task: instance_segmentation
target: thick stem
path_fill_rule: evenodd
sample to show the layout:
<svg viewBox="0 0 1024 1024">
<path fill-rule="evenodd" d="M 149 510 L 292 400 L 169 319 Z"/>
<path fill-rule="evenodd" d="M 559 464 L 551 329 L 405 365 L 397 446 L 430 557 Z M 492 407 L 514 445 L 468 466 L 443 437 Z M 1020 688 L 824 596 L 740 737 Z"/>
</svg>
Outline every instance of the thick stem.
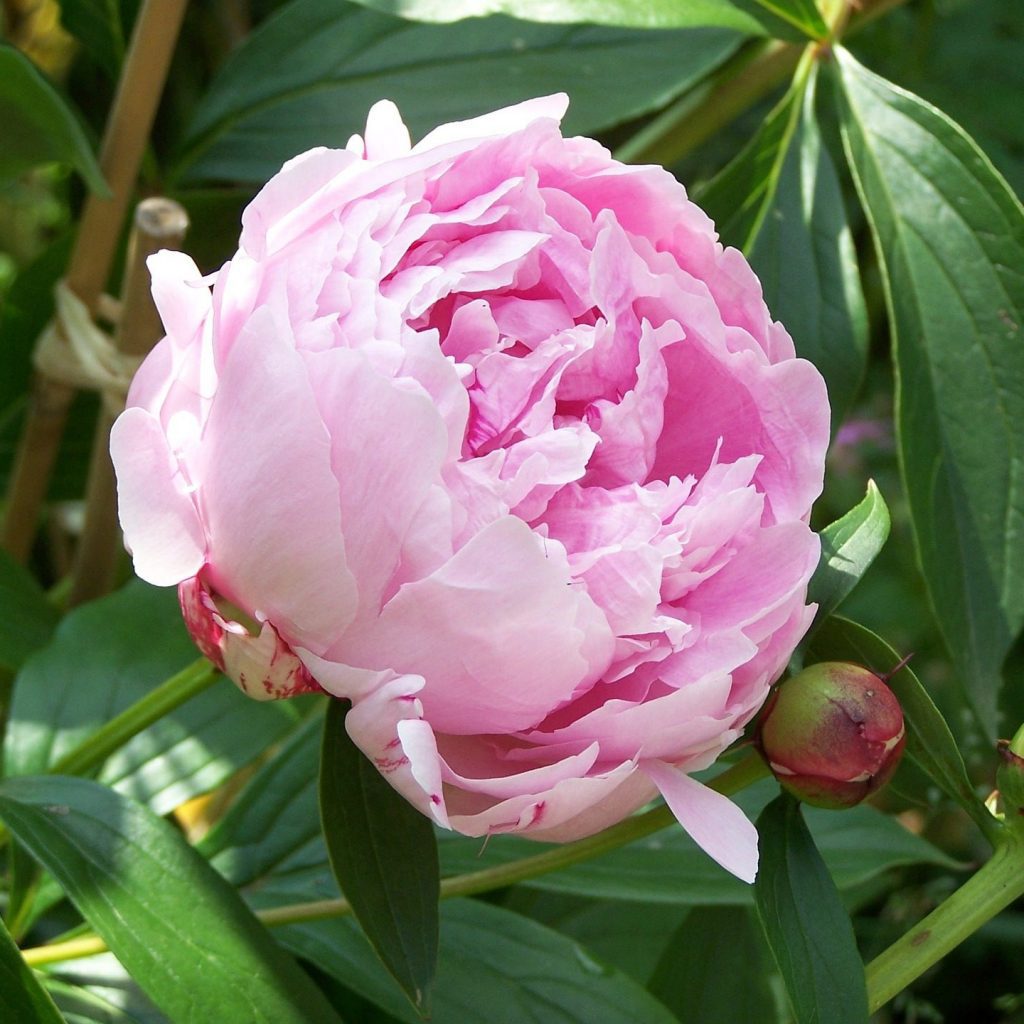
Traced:
<svg viewBox="0 0 1024 1024">
<path fill-rule="evenodd" d="M 93 311 L 108 277 L 127 210 L 188 0 L 146 0 L 139 13 L 103 139 L 99 161 L 112 195 L 106 198 L 92 194 L 88 195 L 65 279 L 70 289 Z M 43 503 L 75 390 L 65 385 L 37 376 L 30 399 L 28 415 L 12 471 L 2 542 L 10 554 L 22 562 L 27 558 L 36 531 L 39 509 Z"/>
<path fill-rule="evenodd" d="M 937 908 L 870 963 L 866 969 L 870 1010 L 877 1010 L 989 920 L 1024 893 L 1024 837 L 1008 829 L 991 859 Z"/>
<path fill-rule="evenodd" d="M 86 775 L 137 734 L 213 684 L 219 677 L 218 671 L 205 658 L 201 658 L 161 684 L 140 700 L 112 719 L 52 765 L 48 773 L 66 775 Z M 8 837 L 6 829 L 0 823 L 0 847 L 6 844 Z"/>
<path fill-rule="evenodd" d="M 218 679 L 218 671 L 205 658 L 201 658 L 158 686 L 144 697 L 108 722 L 78 746 L 57 761 L 50 769 L 51 774 L 83 775 L 99 765 L 134 736 L 213 684 Z"/>
<path fill-rule="evenodd" d="M 775 41 L 756 44 L 743 50 L 730 59 L 706 81 L 678 99 L 615 151 L 616 157 L 626 162 L 671 165 L 688 154 L 782 84 L 794 70 L 805 50 L 818 51 L 822 47 L 819 43 L 795 44 Z M 849 0 L 837 0 L 827 12 L 830 26 L 830 42 L 855 32 L 881 15 L 908 0 L 863 0 L 856 11 Z"/>
<path fill-rule="evenodd" d="M 441 880 L 440 898 L 471 895 L 511 885 L 599 855 L 661 830 L 676 820 L 667 807 L 661 806 L 628 819 L 596 835 L 503 865 Z M 350 915 L 353 910 L 346 899 L 332 899 L 291 905 L 257 911 L 256 916 L 269 927 Z M 97 936 L 83 936 L 75 939 L 22 951 L 26 962 L 33 966 L 90 956 L 107 948 Z M 767 775 L 769 771 L 760 755 L 752 752 L 706 784 L 724 795 L 734 794 Z"/>
<path fill-rule="evenodd" d="M 804 48 L 801 44 L 770 42 L 743 51 L 731 59 L 707 81 L 672 104 L 617 150 L 614 156 L 626 162 L 671 165 L 689 153 L 782 83 L 797 65 Z"/>
</svg>

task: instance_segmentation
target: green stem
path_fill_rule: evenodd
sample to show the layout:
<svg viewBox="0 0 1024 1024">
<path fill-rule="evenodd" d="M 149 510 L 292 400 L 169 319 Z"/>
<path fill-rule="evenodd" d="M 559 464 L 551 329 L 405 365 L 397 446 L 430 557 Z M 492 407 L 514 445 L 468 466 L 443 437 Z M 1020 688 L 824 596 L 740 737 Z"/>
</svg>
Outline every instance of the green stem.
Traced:
<svg viewBox="0 0 1024 1024">
<path fill-rule="evenodd" d="M 888 11 L 907 2 L 903 0 L 863 0 L 855 11 L 849 0 L 837 0 L 827 12 L 831 37 L 824 43 L 797 44 L 774 41 L 762 41 L 743 48 L 706 79 L 671 104 L 616 150 L 615 157 L 626 162 L 670 165 L 676 163 L 776 89 L 797 66 L 802 53 L 823 54 L 831 44 L 854 33 Z"/>
<path fill-rule="evenodd" d="M 190 699 L 210 687 L 218 677 L 218 671 L 204 658 L 200 658 L 158 686 L 89 736 L 85 741 L 55 762 L 50 769 L 52 774 L 84 775 L 97 766 L 134 736 Z"/>
<path fill-rule="evenodd" d="M 689 153 L 782 83 L 798 64 L 803 49 L 802 45 L 778 42 L 763 42 L 745 48 L 727 61 L 709 78 L 676 101 L 616 150 L 615 157 L 625 162 L 671 165 Z"/>
<path fill-rule="evenodd" d="M 116 716 L 55 762 L 48 770 L 50 774 L 75 775 L 86 775 L 137 734 L 213 684 L 219 677 L 218 671 L 204 658 L 200 658 L 155 688 L 138 701 Z M 9 835 L 0 823 L 0 847 L 6 844 Z"/>
<path fill-rule="evenodd" d="M 673 823 L 675 818 L 666 806 L 661 806 L 630 818 L 596 835 L 496 867 L 443 879 L 440 885 L 441 898 L 471 895 L 511 885 L 599 855 L 651 834 Z M 272 927 L 350 915 L 353 910 L 346 899 L 331 899 L 284 906 L 254 912 L 263 924 Z M 81 936 L 70 940 L 23 951 L 24 958 L 32 967 L 93 955 L 107 948 L 97 936 Z M 759 753 L 752 752 L 707 783 L 708 787 L 725 795 L 735 794 L 770 773 Z"/>
<path fill-rule="evenodd" d="M 866 972 L 871 1013 L 877 1010 L 984 924 L 1024 893 L 1024 836 L 1008 828 L 990 860 L 939 906 L 868 965 Z"/>
</svg>

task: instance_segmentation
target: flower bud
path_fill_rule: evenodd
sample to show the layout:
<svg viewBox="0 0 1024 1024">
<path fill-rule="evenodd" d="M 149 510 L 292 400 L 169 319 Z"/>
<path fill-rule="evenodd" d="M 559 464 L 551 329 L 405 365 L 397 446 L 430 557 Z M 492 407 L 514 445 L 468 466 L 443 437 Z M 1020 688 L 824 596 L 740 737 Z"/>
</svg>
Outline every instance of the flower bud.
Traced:
<svg viewBox="0 0 1024 1024">
<path fill-rule="evenodd" d="M 844 662 L 815 664 L 779 685 L 762 714 L 757 740 L 762 754 L 782 786 L 802 800 L 816 806 L 836 809 L 853 806 L 884 785 L 894 773 L 905 745 L 903 714 L 895 695 L 882 679 L 862 666 Z"/>
</svg>

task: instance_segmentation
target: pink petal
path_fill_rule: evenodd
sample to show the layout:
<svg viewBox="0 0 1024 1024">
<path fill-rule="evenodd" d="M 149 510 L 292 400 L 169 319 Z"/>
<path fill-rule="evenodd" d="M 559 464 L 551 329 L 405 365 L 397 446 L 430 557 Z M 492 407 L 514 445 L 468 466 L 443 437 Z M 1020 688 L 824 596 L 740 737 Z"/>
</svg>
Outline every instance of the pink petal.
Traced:
<svg viewBox="0 0 1024 1024">
<path fill-rule="evenodd" d="M 514 832 L 523 832 L 538 840 L 563 842 L 589 835 L 617 821 L 650 799 L 654 788 L 646 777 L 636 771 L 635 763 L 628 761 L 599 774 L 561 779 L 549 788 L 508 798 L 480 809 L 478 796 L 449 788 L 447 797 L 451 826 L 462 834 L 476 836 Z"/>
<path fill-rule="evenodd" d="M 368 113 L 366 129 L 364 134 L 365 146 L 365 158 L 371 160 L 383 160 L 401 156 L 409 152 L 411 145 L 409 132 L 403 121 L 396 105 L 391 100 L 381 100 L 374 104 Z"/>
<path fill-rule="evenodd" d="M 413 147 L 413 154 L 458 142 L 467 142 L 492 136 L 507 136 L 523 129 L 537 119 L 547 118 L 560 122 L 568 108 L 569 100 L 565 94 L 560 93 L 533 99 L 492 112 L 479 117 L 440 126 L 432 131 Z"/>
<path fill-rule="evenodd" d="M 209 287 L 202 282 L 202 275 L 193 260 L 185 254 L 177 251 L 162 250 L 148 257 L 146 262 L 152 278 L 152 289 L 153 299 L 167 333 L 184 345 L 191 341 L 211 311 L 212 303 Z"/>
<path fill-rule="evenodd" d="M 757 873 L 758 857 L 758 839 L 756 829 L 739 808 L 727 798 L 696 781 L 672 765 L 659 761 L 645 761 L 641 768 L 660 790 L 667 804 L 683 828 L 705 852 L 724 868 L 745 882 L 752 883 Z"/>
<path fill-rule="evenodd" d="M 354 618 L 357 596 L 356 583 L 345 562 L 337 481 L 331 469 L 330 440 L 317 411 L 301 357 L 290 347 L 288 322 L 275 318 L 269 306 L 260 308 L 247 323 L 228 357 L 203 435 L 196 469 L 212 556 L 209 571 L 212 588 L 257 617 L 270 620 L 289 643 L 323 650 Z"/>
<path fill-rule="evenodd" d="M 307 356 L 313 397 L 329 436 L 330 464 L 335 480 L 335 496 L 331 504 L 340 511 L 340 533 L 333 545 L 343 544 L 346 566 L 358 584 L 359 622 L 377 615 L 402 554 L 403 544 L 433 486 L 440 482 L 440 471 L 448 445 L 447 430 L 429 396 L 404 388 L 375 371 L 362 353 L 343 348 Z"/>
<path fill-rule="evenodd" d="M 206 549 L 206 540 L 196 507 L 160 424 L 150 413 L 137 407 L 126 410 L 115 423 L 111 432 L 111 454 L 117 478 L 119 514 L 126 545 L 132 554 L 136 571 L 140 577 L 157 586 L 174 585 L 196 574 L 203 565 Z"/>
<path fill-rule="evenodd" d="M 763 456 L 755 477 L 759 489 L 764 492 L 775 521 L 804 518 L 821 489 L 823 472 L 821 453 L 828 443 L 829 411 L 824 382 L 816 368 L 801 359 L 766 367 L 752 352 L 728 353 L 713 351 L 700 341 L 690 340 L 663 348 L 669 383 L 665 404 L 665 427 L 659 440 L 651 478 L 660 479 L 692 473 L 701 476 L 716 454 L 722 462 L 733 462 L 752 454 Z"/>
<path fill-rule="evenodd" d="M 353 633 L 348 650 L 335 652 L 339 661 L 423 675 L 428 682 L 421 696 L 429 722 L 440 732 L 459 734 L 515 731 L 538 723 L 551 708 L 568 699 L 583 680 L 604 668 L 605 650 L 610 654 L 611 636 L 603 619 L 583 619 L 587 629 L 579 629 L 580 604 L 594 605 L 570 583 L 566 565 L 553 546 L 546 556 L 542 541 L 520 520 L 506 516 L 484 528 L 431 577 L 403 586 L 383 610 L 378 621 L 362 633 Z M 582 652 L 596 649 L 589 659 Z"/>
</svg>

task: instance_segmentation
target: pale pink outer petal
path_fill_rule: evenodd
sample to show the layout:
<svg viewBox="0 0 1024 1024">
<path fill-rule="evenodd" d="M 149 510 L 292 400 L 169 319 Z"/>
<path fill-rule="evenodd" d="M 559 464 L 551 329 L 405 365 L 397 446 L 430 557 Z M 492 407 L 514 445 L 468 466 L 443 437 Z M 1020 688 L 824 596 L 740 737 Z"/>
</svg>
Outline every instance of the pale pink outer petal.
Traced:
<svg viewBox="0 0 1024 1024">
<path fill-rule="evenodd" d="M 747 883 L 754 882 L 758 864 L 758 837 L 755 827 L 732 801 L 698 782 L 674 766 L 661 761 L 642 761 L 641 769 L 658 787 L 668 806 L 684 829 L 704 851 L 725 869 Z"/>
<path fill-rule="evenodd" d="M 402 156 L 410 151 L 411 142 L 408 129 L 404 123 L 396 105 L 391 100 L 380 100 L 369 109 L 364 137 L 364 155 L 367 160 L 381 160 Z"/>
<path fill-rule="evenodd" d="M 132 555 L 136 572 L 140 577 L 156 586 L 175 585 L 197 573 L 205 561 L 206 541 L 198 512 L 159 422 L 148 411 L 135 407 L 122 413 L 112 428 L 110 448 L 117 478 L 119 516 L 127 546 Z"/>
<path fill-rule="evenodd" d="M 524 129 L 532 122 L 541 118 L 547 118 L 560 122 L 568 108 L 569 98 L 564 92 L 525 101 L 475 118 L 446 124 L 434 129 L 413 147 L 412 153 L 421 153 L 437 147 L 476 140 L 494 136 L 508 136 Z"/>
<path fill-rule="evenodd" d="M 570 580 L 561 546 L 552 543 L 546 555 L 543 543 L 523 521 L 507 516 L 485 527 L 431 577 L 404 585 L 365 632 L 353 635 L 346 651 L 332 652 L 337 659 L 372 668 L 389 667 L 400 673 L 421 673 L 428 682 L 421 695 L 427 718 L 439 732 L 459 734 L 515 731 L 535 725 L 553 707 L 569 699 L 582 681 L 605 668 L 611 652 L 611 634 L 601 615 L 585 617 L 587 631 L 578 628 L 580 604 L 594 605 Z M 592 650 L 596 665 L 581 653 Z"/>
<path fill-rule="evenodd" d="M 204 432 L 195 470 L 210 547 L 209 578 L 212 588 L 259 619 L 269 619 L 288 642 L 323 651 L 352 620 L 356 612 L 357 584 L 345 562 L 337 482 L 331 469 L 330 439 L 318 414 L 301 357 L 290 347 L 288 325 L 263 306 L 243 329 L 224 367 Z"/>
<path fill-rule="evenodd" d="M 202 283 L 202 275 L 194 261 L 184 253 L 167 250 L 161 250 L 147 258 L 146 262 L 152 278 L 152 296 L 167 334 L 184 343 L 191 341 L 212 309 L 212 301 L 209 287 Z"/>
<path fill-rule="evenodd" d="M 301 154 L 286 162 L 281 169 L 263 188 L 243 212 L 240 247 L 251 259 L 260 260 L 288 243 L 309 227 L 311 212 L 319 213 L 320 199 L 336 180 L 362 162 L 352 152 L 318 147 Z"/>
</svg>

